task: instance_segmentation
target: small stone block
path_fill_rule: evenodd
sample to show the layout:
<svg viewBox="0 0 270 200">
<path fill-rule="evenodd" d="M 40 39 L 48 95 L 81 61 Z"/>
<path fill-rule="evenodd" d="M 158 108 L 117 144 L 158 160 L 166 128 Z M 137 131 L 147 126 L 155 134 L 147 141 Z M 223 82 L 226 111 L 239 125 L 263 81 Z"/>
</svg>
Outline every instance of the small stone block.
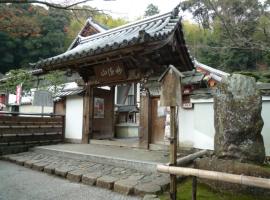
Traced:
<svg viewBox="0 0 270 200">
<path fill-rule="evenodd" d="M 97 180 L 97 178 L 101 177 L 102 175 L 103 174 L 92 172 L 94 173 L 90 173 L 82 175 L 82 183 L 89 185 L 95 185 Z"/>
<path fill-rule="evenodd" d="M 81 170 L 76 170 L 68 172 L 67 177 L 68 180 L 75 182 L 80 182 L 82 178 L 83 171 Z"/>
<path fill-rule="evenodd" d="M 103 176 L 97 179 L 97 181 L 96 185 L 99 187 L 105 188 L 108 189 L 113 189 L 114 187 L 114 183 L 119 179 L 111 176 L 104 175 L 106 176 Z"/>
<path fill-rule="evenodd" d="M 9 161 L 9 155 L 2 155 L 1 158 L 2 160 Z"/>
<path fill-rule="evenodd" d="M 55 169 L 54 173 L 59 176 L 66 177 L 67 173 L 71 170 L 65 167 L 58 167 L 60 168 L 55 168 Z"/>
<path fill-rule="evenodd" d="M 38 163 L 34 163 L 32 167 L 32 169 L 39 171 L 43 171 L 44 167 L 50 164 L 47 162 L 36 162 Z"/>
<path fill-rule="evenodd" d="M 11 155 L 6 158 L 11 162 L 16 162 L 16 160 L 18 157 L 14 155 Z"/>
<path fill-rule="evenodd" d="M 134 193 L 134 187 L 137 183 L 137 181 L 136 180 L 122 179 L 123 180 L 116 181 L 114 184 L 114 191 L 125 195 L 130 195 Z"/>
<path fill-rule="evenodd" d="M 23 166 L 25 161 L 27 160 L 23 158 L 20 159 L 17 159 L 16 162 L 16 164 Z"/>
<path fill-rule="evenodd" d="M 140 183 L 134 187 L 134 194 L 140 196 L 144 196 L 146 194 L 157 194 L 161 193 L 161 187 L 153 182 L 149 183 Z"/>
<path fill-rule="evenodd" d="M 28 168 L 32 168 L 33 162 L 34 161 L 29 160 L 24 162 L 24 166 Z"/>
<path fill-rule="evenodd" d="M 49 174 L 54 174 L 55 170 L 55 167 L 57 166 L 53 165 L 49 165 L 44 167 L 44 172 L 48 173 Z"/>
</svg>

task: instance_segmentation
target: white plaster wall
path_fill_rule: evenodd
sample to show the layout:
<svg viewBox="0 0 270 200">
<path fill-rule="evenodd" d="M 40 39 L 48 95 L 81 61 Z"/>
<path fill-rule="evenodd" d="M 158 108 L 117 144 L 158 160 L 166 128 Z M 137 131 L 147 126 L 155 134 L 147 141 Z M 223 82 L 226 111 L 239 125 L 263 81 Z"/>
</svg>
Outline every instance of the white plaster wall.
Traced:
<svg viewBox="0 0 270 200">
<path fill-rule="evenodd" d="M 191 110 L 184 109 L 180 108 L 179 113 L 179 143 L 181 147 L 194 147 L 195 138 L 194 137 L 194 113 L 193 109 Z"/>
<path fill-rule="evenodd" d="M 270 156 L 270 97 L 265 97 L 263 98 L 262 111 L 262 117 L 264 121 L 264 126 L 262 132 L 263 137 L 264 139 L 264 143 L 267 157 L 268 156 Z"/>
<path fill-rule="evenodd" d="M 207 149 L 214 150 L 214 137 L 215 133 L 214 124 L 214 118 L 213 99 L 204 100 L 202 99 L 200 100 L 192 100 L 193 104 L 194 104 L 194 108 L 190 110 L 184 109 L 181 108 L 179 114 L 179 138 L 180 146 L 185 147 L 193 147 L 201 149 Z M 267 156 L 270 156 L 270 97 L 263 97 L 262 112 L 262 117 L 264 121 L 264 126 L 262 132 L 263 137 Z"/>
<path fill-rule="evenodd" d="M 71 96 L 66 98 L 66 121 L 65 134 L 65 138 L 72 139 L 77 139 L 81 140 L 82 139 L 82 135 L 83 117 L 83 98 L 79 96 Z"/>
<path fill-rule="evenodd" d="M 194 103 L 194 109 L 180 109 L 179 120 L 179 128 L 180 132 L 179 140 L 180 144 L 184 147 L 193 147 L 201 149 L 208 149 L 213 150 L 214 146 L 214 136 L 215 132 L 214 127 L 214 119 L 213 102 L 203 101 Z"/>
<path fill-rule="evenodd" d="M 19 111 L 23 113 L 41 113 L 42 111 L 42 110 L 41 106 L 25 105 L 20 105 Z M 53 107 L 44 107 L 44 113 L 53 113 Z"/>
<path fill-rule="evenodd" d="M 195 140 L 194 145 L 195 148 L 205 149 L 209 149 L 213 150 L 214 148 L 214 137 L 215 133 L 214 124 L 214 116 L 213 103 L 211 102 L 207 102 L 205 103 L 196 103 L 194 106 L 194 136 Z"/>
</svg>

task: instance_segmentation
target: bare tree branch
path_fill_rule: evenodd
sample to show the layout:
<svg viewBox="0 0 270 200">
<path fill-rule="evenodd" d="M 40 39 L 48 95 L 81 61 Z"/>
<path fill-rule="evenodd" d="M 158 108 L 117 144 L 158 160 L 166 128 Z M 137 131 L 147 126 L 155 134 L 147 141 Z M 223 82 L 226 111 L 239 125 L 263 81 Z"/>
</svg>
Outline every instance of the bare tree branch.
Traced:
<svg viewBox="0 0 270 200">
<path fill-rule="evenodd" d="M 59 4 L 49 2 L 40 0 L 0 0 L 0 4 L 12 3 L 17 4 L 30 4 L 35 3 L 45 5 L 49 7 L 56 8 L 54 9 L 72 10 L 72 11 L 81 10 L 94 12 L 95 11 L 101 11 L 101 10 L 85 8 L 83 7 L 77 7 L 78 5 L 86 3 L 93 0 L 80 0 L 70 4 L 66 5 L 63 4 L 63 5 L 59 3 Z M 105 0 L 108 1 L 115 1 L 113 0 Z"/>
</svg>

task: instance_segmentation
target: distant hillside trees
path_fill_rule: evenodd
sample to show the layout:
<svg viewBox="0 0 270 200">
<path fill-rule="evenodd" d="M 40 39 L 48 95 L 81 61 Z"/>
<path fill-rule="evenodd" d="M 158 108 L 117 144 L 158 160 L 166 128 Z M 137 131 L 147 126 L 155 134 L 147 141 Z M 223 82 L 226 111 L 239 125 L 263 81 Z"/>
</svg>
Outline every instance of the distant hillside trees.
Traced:
<svg viewBox="0 0 270 200">
<path fill-rule="evenodd" d="M 270 70 L 270 1 L 250 0 L 187 0 L 181 3 L 182 10 L 187 10 L 192 13 L 194 18 L 199 23 L 197 24 L 185 23 L 184 27 L 188 44 L 193 54 L 202 62 L 211 66 L 231 72 L 235 71 Z"/>
<path fill-rule="evenodd" d="M 25 68 L 30 68 L 29 63 L 37 62 L 38 60 L 43 59 L 57 55 L 66 51 L 68 47 L 85 23 L 87 18 L 92 17 L 99 22 L 110 28 L 118 26 L 128 22 L 122 18 L 116 19 L 97 11 L 92 12 L 90 16 L 88 11 L 93 8 L 85 6 L 81 8 L 84 10 L 77 10 L 73 11 L 62 9 L 57 9 L 50 7 L 47 9 L 40 6 L 29 4 L 0 4 L 0 72 L 5 73 L 12 69 Z"/>
</svg>

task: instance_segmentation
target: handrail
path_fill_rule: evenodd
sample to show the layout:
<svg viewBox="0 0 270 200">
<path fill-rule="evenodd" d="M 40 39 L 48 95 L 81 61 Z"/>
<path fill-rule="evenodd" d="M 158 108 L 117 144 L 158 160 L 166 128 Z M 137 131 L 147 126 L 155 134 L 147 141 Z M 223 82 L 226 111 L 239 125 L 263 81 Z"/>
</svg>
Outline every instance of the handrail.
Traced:
<svg viewBox="0 0 270 200">
<path fill-rule="evenodd" d="M 255 177 L 251 176 L 239 175 L 221 172 L 205 170 L 190 168 L 181 167 L 177 167 L 162 165 L 157 165 L 157 171 L 177 175 L 190 176 L 194 176 L 200 178 L 208 179 L 217 181 L 221 181 L 226 182 L 238 184 L 263 188 L 270 189 L 270 179 L 264 178 Z"/>
<path fill-rule="evenodd" d="M 172 176 L 179 175 L 185 176 L 189 176 L 193 177 L 192 180 L 192 200 L 196 200 L 197 188 L 197 178 L 209 179 L 210 180 L 226 182 L 237 184 L 250 186 L 263 188 L 268 189 L 270 189 L 270 179 L 250 176 L 232 174 L 228 173 L 213 171 L 181 167 L 177 167 L 165 165 L 157 165 L 157 171 L 159 172 L 168 173 Z M 171 196 L 171 199 L 176 199 L 176 196 Z"/>
<path fill-rule="evenodd" d="M 65 115 L 50 113 L 30 113 L 16 112 L 12 112 L 0 111 L 0 116 L 1 114 L 8 115 L 18 115 L 16 116 L 21 115 L 36 116 L 52 116 L 50 117 L 57 116 L 61 116 L 61 117 L 65 116 Z"/>
</svg>

